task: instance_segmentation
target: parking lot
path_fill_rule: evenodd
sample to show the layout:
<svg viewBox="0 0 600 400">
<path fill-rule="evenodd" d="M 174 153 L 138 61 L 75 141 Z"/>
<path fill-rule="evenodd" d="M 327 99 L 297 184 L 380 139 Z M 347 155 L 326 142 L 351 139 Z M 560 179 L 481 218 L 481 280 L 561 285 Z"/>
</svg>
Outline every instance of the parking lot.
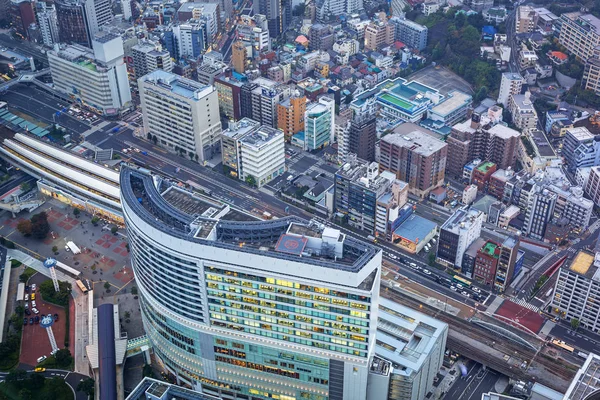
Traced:
<svg viewBox="0 0 600 400">
<path fill-rule="evenodd" d="M 34 367 L 38 364 L 37 359 L 41 356 L 50 356 L 51 347 L 47 333 L 40 324 L 35 322 L 31 324 L 30 319 L 47 314 L 58 314 L 58 318 L 53 324 L 52 329 L 55 339 L 59 348 L 64 348 L 64 343 L 66 328 L 66 317 L 65 310 L 61 307 L 44 302 L 43 298 L 39 292 L 39 285 L 49 278 L 41 274 L 37 273 L 29 281 L 29 286 L 33 283 L 37 284 L 36 299 L 36 307 L 39 312 L 36 316 L 32 311 L 30 315 L 25 315 L 28 321 L 26 326 L 23 326 L 21 348 L 20 363 L 29 366 Z M 30 311 L 32 308 L 32 301 L 27 301 Z M 29 294 L 31 297 L 32 290 Z"/>
</svg>

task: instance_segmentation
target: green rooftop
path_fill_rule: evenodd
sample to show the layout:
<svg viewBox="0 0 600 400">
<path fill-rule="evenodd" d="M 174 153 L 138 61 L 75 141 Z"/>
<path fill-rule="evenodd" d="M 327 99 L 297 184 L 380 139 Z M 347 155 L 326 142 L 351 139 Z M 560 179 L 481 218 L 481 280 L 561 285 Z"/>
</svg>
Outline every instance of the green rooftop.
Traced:
<svg viewBox="0 0 600 400">
<path fill-rule="evenodd" d="M 499 256 L 498 254 L 495 254 L 498 245 L 492 242 L 488 241 L 482 248 L 481 251 L 489 256 L 496 258 L 500 257 Z"/>
<path fill-rule="evenodd" d="M 88 60 L 83 60 L 77 63 L 77 64 L 92 71 L 96 71 L 96 66 L 92 61 Z"/>
<path fill-rule="evenodd" d="M 487 173 L 491 167 L 495 166 L 495 163 L 489 161 L 482 164 L 477 167 L 477 171 L 484 173 Z"/>
<path fill-rule="evenodd" d="M 404 109 L 409 110 L 413 108 L 412 104 L 388 93 L 383 93 L 385 94 L 380 95 L 380 99 L 393 104 L 399 107 Z"/>
</svg>

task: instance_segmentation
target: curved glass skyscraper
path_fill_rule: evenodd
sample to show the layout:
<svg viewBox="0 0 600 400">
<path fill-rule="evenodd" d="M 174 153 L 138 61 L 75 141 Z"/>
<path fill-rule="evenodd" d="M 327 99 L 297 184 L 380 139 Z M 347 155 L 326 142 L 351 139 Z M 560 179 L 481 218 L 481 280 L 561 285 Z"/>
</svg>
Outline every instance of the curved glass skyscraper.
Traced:
<svg viewBox="0 0 600 400">
<path fill-rule="evenodd" d="M 156 354 L 164 364 L 180 381 L 200 391 L 227 399 L 310 399 L 317 400 L 366 399 L 369 362 L 374 354 L 381 267 L 381 252 L 370 244 L 354 240 L 339 231 L 293 217 L 261 221 L 206 198 L 194 195 L 142 170 L 124 167 L 121 173 L 121 194 L 124 217 L 128 228 L 134 274 L 138 283 L 143 322 Z"/>
</svg>

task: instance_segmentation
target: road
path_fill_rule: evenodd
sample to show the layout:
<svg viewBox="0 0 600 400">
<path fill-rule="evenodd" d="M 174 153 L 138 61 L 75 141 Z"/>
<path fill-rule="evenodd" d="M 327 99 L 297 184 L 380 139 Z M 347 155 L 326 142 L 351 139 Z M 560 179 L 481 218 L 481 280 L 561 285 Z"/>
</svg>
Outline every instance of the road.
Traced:
<svg viewBox="0 0 600 400">
<path fill-rule="evenodd" d="M 47 369 L 43 372 L 38 373 L 42 375 L 48 379 L 59 377 L 65 380 L 65 382 L 69 385 L 73 392 L 76 400 L 88 400 L 88 396 L 82 392 L 75 391 L 80 381 L 88 377 L 84 375 L 72 372 L 67 370 L 51 369 Z M 9 373 L 4 372 L 0 372 L 0 382 L 3 382 L 8 374 Z M 26 371 L 29 373 L 35 373 L 30 369 Z"/>
<path fill-rule="evenodd" d="M 444 398 L 455 400 L 477 400 L 481 399 L 481 395 L 494 390 L 494 386 L 497 381 L 502 375 L 495 371 L 487 369 L 478 363 L 469 362 L 467 363 L 468 373 L 466 376 L 458 378 L 455 383 L 450 389 Z"/>
<path fill-rule="evenodd" d="M 35 86 L 30 86 L 23 84 L 16 84 L 0 95 L 0 100 L 7 102 L 10 109 L 14 109 L 32 116 L 43 122 L 50 124 L 55 122 L 69 130 L 81 134 L 87 130 L 92 126 L 71 116 L 67 113 L 63 113 L 56 118 L 55 113 L 69 105 L 62 101 L 56 99 L 50 94 Z"/>
<path fill-rule="evenodd" d="M 26 56 L 32 57 L 43 65 L 43 69 L 49 66 L 46 55 L 36 46 L 27 41 L 23 41 L 15 39 L 7 34 L 0 34 L 0 45 L 9 48 L 16 48 L 17 52 Z"/>
</svg>

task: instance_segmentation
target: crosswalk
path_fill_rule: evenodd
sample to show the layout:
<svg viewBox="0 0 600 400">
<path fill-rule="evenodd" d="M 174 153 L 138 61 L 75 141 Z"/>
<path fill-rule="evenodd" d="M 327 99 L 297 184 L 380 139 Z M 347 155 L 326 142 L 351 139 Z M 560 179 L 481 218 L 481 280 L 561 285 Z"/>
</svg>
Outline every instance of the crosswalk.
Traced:
<svg viewBox="0 0 600 400">
<path fill-rule="evenodd" d="M 535 312 L 539 312 L 539 307 L 533 305 L 527 302 L 526 300 L 517 298 L 512 298 L 511 301 L 521 306 L 529 309 Z"/>
</svg>

